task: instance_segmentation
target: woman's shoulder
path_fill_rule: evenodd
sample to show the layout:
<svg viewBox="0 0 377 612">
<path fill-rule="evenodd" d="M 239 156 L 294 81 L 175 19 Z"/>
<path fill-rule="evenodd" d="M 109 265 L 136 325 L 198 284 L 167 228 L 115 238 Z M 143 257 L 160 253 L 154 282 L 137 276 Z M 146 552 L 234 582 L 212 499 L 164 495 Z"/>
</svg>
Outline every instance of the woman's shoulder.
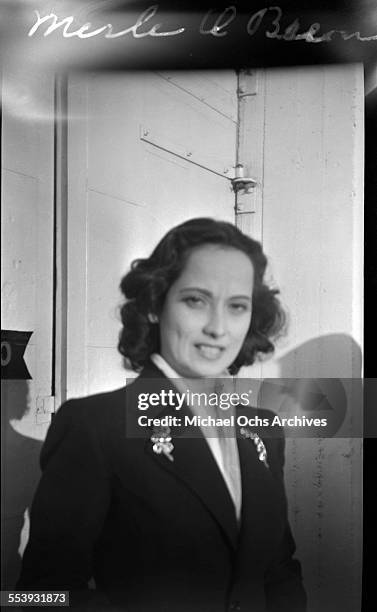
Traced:
<svg viewBox="0 0 377 612">
<path fill-rule="evenodd" d="M 83 450 L 90 447 L 99 447 L 104 448 L 124 431 L 125 423 L 125 410 L 128 385 L 115 390 L 82 397 L 71 398 L 64 402 L 53 417 L 42 449 L 41 458 L 42 469 L 50 457 L 56 453 L 58 449 L 81 446 Z"/>
<path fill-rule="evenodd" d="M 101 392 L 87 396 L 73 397 L 63 403 L 53 418 L 60 424 L 72 422 L 78 424 L 83 423 L 90 428 L 103 426 L 107 429 L 106 425 L 111 424 L 116 427 L 120 420 L 124 420 L 125 409 L 130 410 L 136 403 L 136 399 L 140 391 L 144 387 L 139 376 L 129 381 L 126 385 L 111 391 Z"/>
<path fill-rule="evenodd" d="M 59 409 L 55 418 L 59 417 L 59 420 L 69 420 L 73 418 L 80 419 L 89 419 L 92 421 L 104 415 L 114 414 L 118 410 L 124 405 L 126 394 L 126 385 L 124 387 L 110 391 L 98 393 L 91 395 L 71 398 L 64 402 Z"/>
</svg>

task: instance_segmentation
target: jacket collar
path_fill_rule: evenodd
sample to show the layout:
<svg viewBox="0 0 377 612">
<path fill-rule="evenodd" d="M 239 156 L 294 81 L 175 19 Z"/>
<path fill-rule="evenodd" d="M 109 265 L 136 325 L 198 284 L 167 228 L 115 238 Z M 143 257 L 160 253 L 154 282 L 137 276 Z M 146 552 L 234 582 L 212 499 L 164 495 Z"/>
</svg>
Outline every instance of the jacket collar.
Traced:
<svg viewBox="0 0 377 612">
<path fill-rule="evenodd" d="M 146 428 L 145 451 L 151 459 L 159 464 L 161 468 L 168 471 L 185 483 L 200 500 L 218 523 L 230 545 L 234 550 L 237 546 L 238 535 L 239 531 L 233 503 L 227 487 L 210 449 L 199 427 L 189 426 L 173 426 L 170 433 L 174 447 L 172 455 L 175 460 L 171 461 L 163 454 L 158 454 L 153 451 L 153 444 L 150 439 L 154 429 Z M 161 392 L 161 390 L 177 392 L 172 381 L 161 372 L 154 363 L 148 362 L 136 382 L 138 389 L 142 389 L 148 392 Z M 185 402 L 180 410 L 176 410 L 174 406 L 152 406 L 144 413 L 151 418 L 161 418 L 165 416 L 179 416 L 183 425 L 186 416 L 193 416 L 189 408 Z"/>
</svg>

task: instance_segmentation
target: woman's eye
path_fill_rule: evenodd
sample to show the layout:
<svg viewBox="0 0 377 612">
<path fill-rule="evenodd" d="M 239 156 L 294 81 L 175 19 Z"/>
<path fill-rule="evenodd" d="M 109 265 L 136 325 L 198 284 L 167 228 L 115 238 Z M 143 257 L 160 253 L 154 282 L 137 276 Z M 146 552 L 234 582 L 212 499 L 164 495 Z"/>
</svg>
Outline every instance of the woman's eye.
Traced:
<svg viewBox="0 0 377 612">
<path fill-rule="evenodd" d="M 241 313 L 249 311 L 249 307 L 247 304 L 241 303 L 234 303 L 229 305 L 232 311 L 233 312 L 238 314 L 238 313 L 242 314 Z"/>
<path fill-rule="evenodd" d="M 204 305 L 204 301 L 201 297 L 195 296 L 187 296 L 189 297 L 185 297 L 183 301 L 189 306 L 194 308 L 195 307 L 202 307 L 200 306 Z"/>
</svg>

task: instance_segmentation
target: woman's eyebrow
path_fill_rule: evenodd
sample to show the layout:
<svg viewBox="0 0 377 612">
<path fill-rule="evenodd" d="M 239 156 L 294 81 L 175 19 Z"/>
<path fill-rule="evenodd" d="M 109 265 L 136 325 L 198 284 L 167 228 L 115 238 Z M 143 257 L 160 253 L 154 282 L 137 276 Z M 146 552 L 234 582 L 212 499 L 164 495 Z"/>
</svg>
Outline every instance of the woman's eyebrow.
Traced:
<svg viewBox="0 0 377 612">
<path fill-rule="evenodd" d="M 192 291 L 196 291 L 201 293 L 209 297 L 213 297 L 213 293 L 210 291 L 206 289 L 200 287 L 196 287 L 195 286 L 191 287 L 185 287 L 179 290 L 179 294 Z M 246 300 L 251 302 L 253 298 L 249 295 L 245 294 L 240 294 L 238 295 L 233 295 L 228 298 L 229 299 L 241 299 Z"/>
<path fill-rule="evenodd" d="M 196 291 L 201 293 L 209 297 L 212 297 L 212 292 L 204 288 L 194 286 L 192 286 L 187 287 L 183 287 L 183 288 L 179 290 L 179 293 L 189 292 L 192 291 Z"/>
<path fill-rule="evenodd" d="M 252 297 L 249 295 L 245 295 L 241 294 L 243 295 L 237 295 L 231 296 L 230 300 L 231 299 L 243 299 L 251 302 L 252 301 Z"/>
</svg>

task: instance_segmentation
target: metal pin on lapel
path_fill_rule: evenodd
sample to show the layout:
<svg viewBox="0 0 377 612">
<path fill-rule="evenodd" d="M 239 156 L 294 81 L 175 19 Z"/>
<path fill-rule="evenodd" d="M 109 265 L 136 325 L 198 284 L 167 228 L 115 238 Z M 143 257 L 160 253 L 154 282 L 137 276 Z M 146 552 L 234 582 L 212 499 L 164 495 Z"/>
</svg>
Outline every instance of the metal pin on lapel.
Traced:
<svg viewBox="0 0 377 612">
<path fill-rule="evenodd" d="M 153 444 L 153 451 L 157 454 L 164 454 L 170 461 L 174 461 L 173 455 L 171 454 L 174 449 L 174 445 L 171 441 L 172 439 L 170 435 L 170 427 L 160 427 L 158 428 L 154 428 L 153 434 L 151 437 L 151 441 Z"/>
<path fill-rule="evenodd" d="M 255 444 L 259 459 L 259 460 L 263 462 L 268 469 L 269 465 L 267 461 L 267 451 L 265 446 L 261 438 L 254 432 L 252 432 L 247 429 L 243 427 L 239 430 L 243 438 L 252 440 Z"/>
</svg>

